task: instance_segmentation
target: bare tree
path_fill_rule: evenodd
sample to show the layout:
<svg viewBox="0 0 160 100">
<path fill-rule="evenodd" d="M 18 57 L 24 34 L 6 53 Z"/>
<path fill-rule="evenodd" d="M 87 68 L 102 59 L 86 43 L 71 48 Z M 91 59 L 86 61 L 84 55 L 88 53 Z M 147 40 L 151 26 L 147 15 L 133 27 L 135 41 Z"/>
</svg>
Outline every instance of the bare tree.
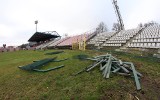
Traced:
<svg viewBox="0 0 160 100">
<path fill-rule="evenodd" d="M 150 21 L 150 22 L 144 24 L 144 27 L 153 26 L 154 25 L 158 25 L 158 23 L 154 21 Z"/>
<path fill-rule="evenodd" d="M 66 33 L 63 35 L 66 37 L 68 37 L 68 34 Z"/>
<path fill-rule="evenodd" d="M 3 48 L 6 48 L 6 44 L 3 44 Z"/>
<path fill-rule="evenodd" d="M 141 23 L 138 24 L 138 28 L 151 26 L 156 25 L 160 25 L 158 23 L 154 21 L 151 21 L 143 24 Z"/>
<path fill-rule="evenodd" d="M 120 31 L 121 27 L 119 23 L 113 23 L 113 27 L 112 30 L 115 31 Z"/>
<path fill-rule="evenodd" d="M 100 22 L 100 23 L 96 29 L 96 33 L 108 32 L 106 31 L 108 31 L 107 27 L 104 22 Z"/>
<path fill-rule="evenodd" d="M 141 22 L 139 25 L 138 23 L 138 28 L 144 27 L 143 26 L 143 24 Z"/>
</svg>

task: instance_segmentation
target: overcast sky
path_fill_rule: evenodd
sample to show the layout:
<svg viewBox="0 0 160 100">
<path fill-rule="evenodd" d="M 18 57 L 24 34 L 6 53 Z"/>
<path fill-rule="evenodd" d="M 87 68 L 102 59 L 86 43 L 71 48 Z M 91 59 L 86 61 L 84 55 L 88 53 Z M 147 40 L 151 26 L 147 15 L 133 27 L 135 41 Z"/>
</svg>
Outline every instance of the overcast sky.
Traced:
<svg viewBox="0 0 160 100">
<path fill-rule="evenodd" d="M 112 0 L 0 0 L 0 46 L 2 46 L 2 44 L 13 45 L 19 45 L 25 43 L 27 43 L 28 39 L 34 34 L 35 30 L 35 26 L 34 21 L 37 20 L 39 21 L 38 26 L 38 31 L 56 31 L 62 36 L 66 33 L 70 36 L 71 36 L 85 32 L 93 29 L 97 27 L 98 24 L 102 21 L 107 25 L 109 30 L 111 31 L 112 26 L 114 22 L 117 22 L 117 20 L 114 9 L 112 4 Z M 139 23 L 143 23 L 147 22 L 152 21 L 152 20 L 157 22 L 160 23 L 160 11 L 159 13 L 160 5 L 160 0 L 118 0 L 118 3 L 124 24 L 126 29 L 136 28 Z"/>
</svg>

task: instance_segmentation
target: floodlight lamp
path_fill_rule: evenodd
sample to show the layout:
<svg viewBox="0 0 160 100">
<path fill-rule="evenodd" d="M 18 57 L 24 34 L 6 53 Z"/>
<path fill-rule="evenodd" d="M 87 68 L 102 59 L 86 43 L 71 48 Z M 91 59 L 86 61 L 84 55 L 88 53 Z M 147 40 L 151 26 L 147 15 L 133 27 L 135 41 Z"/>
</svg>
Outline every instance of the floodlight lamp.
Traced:
<svg viewBox="0 0 160 100">
<path fill-rule="evenodd" d="M 38 20 L 37 21 L 36 19 L 35 24 L 38 24 Z"/>
</svg>

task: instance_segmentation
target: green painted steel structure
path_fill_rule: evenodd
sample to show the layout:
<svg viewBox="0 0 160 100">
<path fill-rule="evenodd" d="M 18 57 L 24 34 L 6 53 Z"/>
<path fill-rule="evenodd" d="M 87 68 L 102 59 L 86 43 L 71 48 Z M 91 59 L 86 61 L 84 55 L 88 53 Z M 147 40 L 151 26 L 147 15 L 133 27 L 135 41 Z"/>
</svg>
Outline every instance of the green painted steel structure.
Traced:
<svg viewBox="0 0 160 100">
<path fill-rule="evenodd" d="M 112 73 L 121 75 L 134 77 L 137 90 L 140 90 L 141 88 L 140 82 L 139 80 L 141 76 L 142 78 L 142 74 L 137 71 L 136 70 L 133 63 L 129 62 L 123 62 L 123 61 L 118 59 L 114 57 L 110 54 L 105 54 L 107 55 L 101 55 L 94 57 L 90 58 L 86 58 L 86 60 L 90 60 L 94 62 L 94 63 L 83 69 L 75 74 L 73 75 L 77 75 L 83 72 L 88 72 L 95 68 L 96 67 L 100 66 L 99 67 L 100 71 L 102 71 L 102 74 L 104 78 L 109 78 L 111 74 Z"/>
<path fill-rule="evenodd" d="M 23 66 L 21 66 L 17 67 L 23 70 L 32 71 L 42 72 L 46 72 L 57 69 L 64 67 L 64 65 L 62 65 L 55 67 L 44 70 L 40 70 L 40 68 L 47 64 L 51 62 L 59 62 L 63 61 L 68 60 L 68 58 L 60 60 L 54 60 L 58 57 L 53 57 L 55 58 L 46 58 L 41 60 L 35 61 L 33 61 L 33 63 Z"/>
</svg>

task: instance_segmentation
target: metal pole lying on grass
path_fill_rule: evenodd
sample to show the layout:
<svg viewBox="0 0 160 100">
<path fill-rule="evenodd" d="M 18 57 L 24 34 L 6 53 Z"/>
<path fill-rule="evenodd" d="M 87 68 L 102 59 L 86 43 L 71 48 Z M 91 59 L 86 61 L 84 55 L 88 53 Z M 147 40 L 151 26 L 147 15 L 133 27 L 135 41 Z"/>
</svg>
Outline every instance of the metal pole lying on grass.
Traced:
<svg viewBox="0 0 160 100">
<path fill-rule="evenodd" d="M 104 71 L 104 73 L 103 77 L 109 78 L 110 71 L 109 71 L 111 68 L 111 55 L 109 55 L 108 61 L 106 67 Z"/>
<path fill-rule="evenodd" d="M 44 65 L 49 63 L 52 62 L 59 62 L 64 61 L 69 59 L 55 60 L 57 57 L 53 57 L 55 58 L 46 58 L 41 60 L 33 61 L 33 63 L 23 66 L 21 66 L 17 67 L 23 70 L 33 71 L 42 72 L 46 72 L 57 69 L 64 67 L 64 65 L 59 66 L 52 68 L 44 70 L 40 70 L 40 68 L 44 66 Z"/>
<path fill-rule="evenodd" d="M 57 69 L 64 67 L 64 65 L 60 65 L 62 66 L 59 66 L 52 68 L 44 70 L 34 69 L 32 70 L 39 72 L 46 72 Z"/>
<path fill-rule="evenodd" d="M 103 58 L 102 60 L 92 66 L 86 70 L 87 72 L 91 70 L 104 61 Z"/>
<path fill-rule="evenodd" d="M 141 88 L 140 83 L 138 78 L 137 73 L 133 64 L 134 63 L 130 63 L 134 76 L 135 81 L 137 89 L 138 90 L 142 89 Z"/>
</svg>

